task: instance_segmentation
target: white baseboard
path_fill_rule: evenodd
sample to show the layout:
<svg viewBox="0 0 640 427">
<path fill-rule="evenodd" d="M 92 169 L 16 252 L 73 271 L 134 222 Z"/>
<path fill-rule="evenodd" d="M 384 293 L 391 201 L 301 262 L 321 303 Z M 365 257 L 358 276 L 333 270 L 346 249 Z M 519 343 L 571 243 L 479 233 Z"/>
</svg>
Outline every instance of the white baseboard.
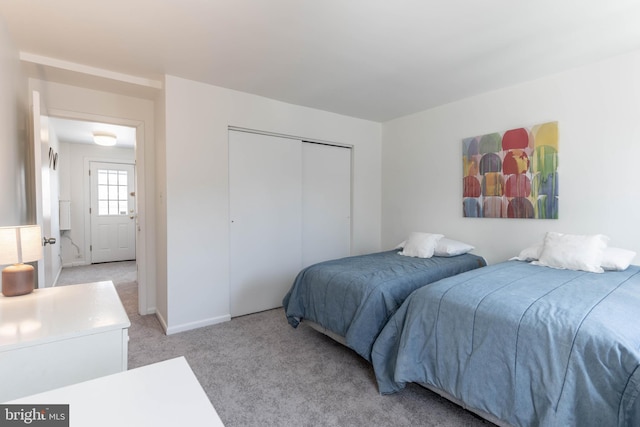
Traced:
<svg viewBox="0 0 640 427">
<path fill-rule="evenodd" d="M 156 313 L 167 335 L 186 331 L 229 321 L 231 320 L 231 316 L 227 315 L 201 320 L 201 321 L 186 323 L 179 325 L 168 327 L 162 318 Z"/>
<path fill-rule="evenodd" d="M 81 266 L 90 265 L 90 263 L 88 263 L 85 261 L 77 261 L 75 262 L 68 263 L 63 263 L 62 266 L 64 268 L 74 267 Z"/>
</svg>

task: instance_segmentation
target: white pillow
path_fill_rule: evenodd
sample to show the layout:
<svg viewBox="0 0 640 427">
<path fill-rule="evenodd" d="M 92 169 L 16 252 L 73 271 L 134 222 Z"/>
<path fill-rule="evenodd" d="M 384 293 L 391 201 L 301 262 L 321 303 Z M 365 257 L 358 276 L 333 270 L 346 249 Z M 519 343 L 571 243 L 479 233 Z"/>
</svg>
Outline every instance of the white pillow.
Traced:
<svg viewBox="0 0 640 427">
<path fill-rule="evenodd" d="M 532 261 L 537 261 L 540 257 L 543 248 L 543 244 L 539 244 L 537 245 L 531 246 L 524 249 L 520 252 L 518 256 L 512 258 L 509 260 L 516 260 L 529 262 Z"/>
<path fill-rule="evenodd" d="M 434 251 L 434 256 L 445 257 L 450 257 L 459 255 L 467 253 L 474 249 L 474 247 L 466 243 L 443 237 L 438 242 Z"/>
<path fill-rule="evenodd" d="M 532 261 L 533 264 L 562 269 L 579 270 L 597 273 L 602 273 L 603 269 L 601 266 L 604 250 L 606 249 L 609 239 L 608 237 L 600 234 L 596 235 L 575 235 L 550 232 L 545 234 L 544 245 L 538 261 Z"/>
<path fill-rule="evenodd" d="M 607 247 L 604 251 L 601 266 L 605 270 L 609 270 L 620 271 L 624 270 L 629 267 L 630 264 L 636 256 L 636 252 L 629 250 L 619 248 L 611 247 Z"/>
<path fill-rule="evenodd" d="M 416 232 L 412 232 L 405 242 L 403 250 L 398 254 L 402 255 L 423 258 L 429 258 L 433 256 L 438 241 L 443 238 L 443 234 L 436 234 Z"/>
</svg>

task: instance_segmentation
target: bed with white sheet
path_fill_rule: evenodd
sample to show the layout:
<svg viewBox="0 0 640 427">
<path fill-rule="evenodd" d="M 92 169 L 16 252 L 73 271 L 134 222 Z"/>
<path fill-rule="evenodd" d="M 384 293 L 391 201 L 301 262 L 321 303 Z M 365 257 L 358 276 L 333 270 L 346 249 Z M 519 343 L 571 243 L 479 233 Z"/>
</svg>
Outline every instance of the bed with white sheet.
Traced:
<svg viewBox="0 0 640 427">
<path fill-rule="evenodd" d="M 402 249 L 345 258 L 323 262 L 305 268 L 297 276 L 283 303 L 288 322 L 294 327 L 304 322 L 354 350 L 369 362 L 372 345 L 385 323 L 411 292 L 434 281 L 486 265 L 484 258 L 468 253 L 474 247 L 449 239 L 442 239 L 442 235 L 420 233 L 424 239 L 430 239 L 428 245 L 413 246 L 411 235 Z"/>
<path fill-rule="evenodd" d="M 640 267 L 628 264 L 636 254 L 622 249 L 625 260 L 617 263 L 621 251 L 606 247 L 606 240 L 587 236 L 572 236 L 547 233 L 544 244 L 532 252 L 533 263 L 512 260 L 446 278 L 412 293 L 386 324 L 373 346 L 372 360 L 380 392 L 386 394 L 400 391 L 409 381 L 422 384 L 500 425 L 529 426 L 640 426 Z M 602 272 L 606 253 L 614 257 L 609 270 Z"/>
</svg>

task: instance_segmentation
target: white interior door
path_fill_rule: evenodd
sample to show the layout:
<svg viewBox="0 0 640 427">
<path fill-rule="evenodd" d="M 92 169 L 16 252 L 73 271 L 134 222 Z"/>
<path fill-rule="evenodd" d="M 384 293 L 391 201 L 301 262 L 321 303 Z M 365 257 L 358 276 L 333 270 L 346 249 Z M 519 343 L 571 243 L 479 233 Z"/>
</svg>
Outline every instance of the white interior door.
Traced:
<svg viewBox="0 0 640 427">
<path fill-rule="evenodd" d="M 301 267 L 301 231 L 302 225 L 301 204 L 301 141 L 292 139 L 229 130 L 230 240 L 230 308 L 232 317 L 269 309 L 281 306 L 283 298 Z"/>
<path fill-rule="evenodd" d="M 136 256 L 135 247 L 135 205 L 134 201 L 135 179 L 134 165 L 121 163 L 90 162 L 90 182 L 91 206 L 90 210 L 91 232 L 91 263 L 97 263 L 130 260 L 134 260 Z"/>
<path fill-rule="evenodd" d="M 44 238 L 52 238 L 51 219 L 51 208 L 52 204 L 50 186 L 50 168 L 48 130 L 48 118 L 42 114 L 41 100 L 39 92 L 33 90 L 31 110 L 32 144 L 34 167 L 33 171 L 35 217 L 36 224 L 40 226 Z M 55 277 L 53 271 L 53 255 L 50 244 L 43 247 L 43 259 L 37 262 L 36 270 L 37 274 L 37 287 L 41 288 L 51 286 Z"/>
<path fill-rule="evenodd" d="M 302 243 L 302 255 L 303 267 L 322 261 L 349 256 L 351 239 L 351 148 L 304 142 L 302 146 L 302 174 L 303 178 L 302 201 L 303 224 Z"/>
</svg>

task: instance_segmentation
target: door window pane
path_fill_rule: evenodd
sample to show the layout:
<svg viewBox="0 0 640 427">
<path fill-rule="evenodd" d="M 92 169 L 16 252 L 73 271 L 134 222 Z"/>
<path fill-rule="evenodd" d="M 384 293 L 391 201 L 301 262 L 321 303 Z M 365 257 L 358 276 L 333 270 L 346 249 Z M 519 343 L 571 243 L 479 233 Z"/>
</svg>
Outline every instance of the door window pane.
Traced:
<svg viewBox="0 0 640 427">
<path fill-rule="evenodd" d="M 99 185 L 98 188 L 98 196 L 99 200 L 107 200 L 108 198 L 108 186 L 106 185 Z"/>
<path fill-rule="evenodd" d="M 103 185 L 109 184 L 108 183 L 108 171 L 104 170 L 98 170 L 98 184 Z"/>
<path fill-rule="evenodd" d="M 111 200 L 118 200 L 118 186 L 116 185 L 110 185 L 108 188 L 108 199 Z"/>
<path fill-rule="evenodd" d="M 122 201 L 123 200 L 127 201 L 127 188 L 128 187 L 120 185 L 118 189 L 119 194 L 118 195 L 118 199 Z"/>
</svg>

